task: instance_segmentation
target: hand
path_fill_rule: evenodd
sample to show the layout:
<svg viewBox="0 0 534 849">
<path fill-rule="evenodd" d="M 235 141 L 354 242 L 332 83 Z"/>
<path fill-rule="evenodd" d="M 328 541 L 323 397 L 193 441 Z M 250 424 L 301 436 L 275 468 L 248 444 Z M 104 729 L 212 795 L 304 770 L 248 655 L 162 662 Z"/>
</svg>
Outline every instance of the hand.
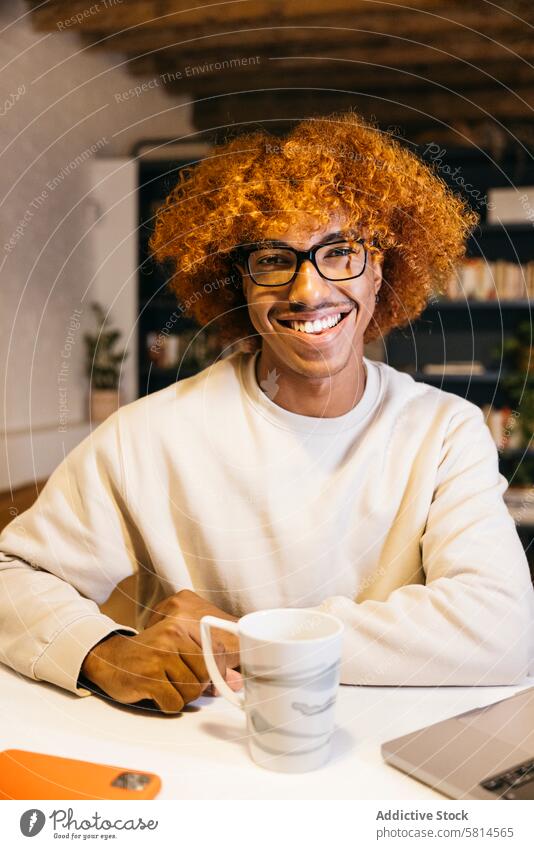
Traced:
<svg viewBox="0 0 534 849">
<path fill-rule="evenodd" d="M 193 591 L 187 590 L 182 590 L 158 603 L 154 608 L 147 622 L 148 627 L 164 620 L 179 622 L 196 642 L 201 646 L 200 629 L 200 620 L 207 615 L 211 615 L 234 622 L 238 622 L 238 617 L 229 614 L 207 601 Z M 239 641 L 237 636 L 224 630 L 213 628 L 212 632 L 214 645 L 219 642 L 224 648 L 227 668 L 234 669 L 239 666 Z"/>
<path fill-rule="evenodd" d="M 101 642 L 88 653 L 81 667 L 82 674 L 115 700 L 128 704 L 150 698 L 166 713 L 179 712 L 185 704 L 198 698 L 208 686 L 210 681 L 202 653 L 199 630 L 199 619 L 208 613 L 236 621 L 233 617 L 205 601 L 191 591 L 182 591 L 158 604 L 149 620 L 148 628 L 134 636 L 114 635 Z M 215 660 L 222 676 L 226 677 L 227 669 L 240 664 L 236 637 L 215 629 L 213 643 Z M 215 634 L 225 635 L 224 644 Z"/>
</svg>

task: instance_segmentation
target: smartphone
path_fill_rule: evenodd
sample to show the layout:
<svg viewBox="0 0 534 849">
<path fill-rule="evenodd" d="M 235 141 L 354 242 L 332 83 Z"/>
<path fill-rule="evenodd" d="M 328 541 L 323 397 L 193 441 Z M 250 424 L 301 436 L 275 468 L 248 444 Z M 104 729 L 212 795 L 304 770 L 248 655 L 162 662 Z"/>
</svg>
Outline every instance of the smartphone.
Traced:
<svg viewBox="0 0 534 849">
<path fill-rule="evenodd" d="M 161 780 L 156 774 L 22 750 L 11 749 L 0 752 L 0 800 L 61 800 L 66 799 L 114 800 L 153 799 L 161 789 Z"/>
</svg>

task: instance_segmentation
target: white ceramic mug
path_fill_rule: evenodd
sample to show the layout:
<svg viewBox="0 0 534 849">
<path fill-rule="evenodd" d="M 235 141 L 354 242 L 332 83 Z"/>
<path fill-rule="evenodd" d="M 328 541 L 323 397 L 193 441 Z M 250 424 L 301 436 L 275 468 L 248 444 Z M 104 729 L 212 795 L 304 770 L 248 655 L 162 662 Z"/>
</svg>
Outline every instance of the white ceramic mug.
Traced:
<svg viewBox="0 0 534 849">
<path fill-rule="evenodd" d="M 335 705 L 339 683 L 343 625 L 336 617 L 326 613 L 295 608 L 261 610 L 245 615 L 236 623 L 211 616 L 203 617 L 200 624 L 203 653 L 212 681 L 223 696 L 246 712 L 250 756 L 257 764 L 270 769 L 285 772 L 305 772 L 322 766 L 330 756 L 332 734 L 334 729 Z M 235 693 L 222 678 L 214 658 L 210 631 L 212 627 L 236 634 L 239 638 L 241 672 L 244 680 L 244 690 Z"/>
</svg>

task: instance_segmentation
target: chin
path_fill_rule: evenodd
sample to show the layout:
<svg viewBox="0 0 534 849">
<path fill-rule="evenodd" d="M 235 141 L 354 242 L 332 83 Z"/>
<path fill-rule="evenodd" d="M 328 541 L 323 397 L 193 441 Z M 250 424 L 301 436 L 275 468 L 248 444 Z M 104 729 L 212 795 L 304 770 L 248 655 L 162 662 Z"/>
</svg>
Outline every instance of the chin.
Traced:
<svg viewBox="0 0 534 849">
<path fill-rule="evenodd" d="M 352 360 L 356 361 L 356 347 L 343 346 L 336 350 L 330 352 L 314 350 L 308 350 L 301 352 L 294 349 L 289 350 L 287 345 L 280 346 L 276 345 L 276 358 L 282 366 L 304 377 L 311 379 L 327 379 L 342 371 Z"/>
</svg>

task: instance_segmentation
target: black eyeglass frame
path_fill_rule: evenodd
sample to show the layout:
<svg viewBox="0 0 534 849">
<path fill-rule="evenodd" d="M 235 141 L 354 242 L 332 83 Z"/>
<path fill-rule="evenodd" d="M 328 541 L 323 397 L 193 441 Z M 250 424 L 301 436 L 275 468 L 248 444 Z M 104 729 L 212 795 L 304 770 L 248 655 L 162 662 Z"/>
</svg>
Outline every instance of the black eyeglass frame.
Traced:
<svg viewBox="0 0 534 849">
<path fill-rule="evenodd" d="M 254 251 L 261 250 L 261 245 L 248 246 L 239 246 L 234 249 L 233 253 L 236 259 L 243 259 L 247 269 L 248 274 L 256 285 L 268 288 L 276 288 L 280 286 L 286 286 L 293 283 L 298 273 L 303 262 L 309 260 L 322 278 L 330 282 L 339 283 L 358 278 L 364 273 L 367 265 L 367 260 L 368 252 L 365 246 L 365 239 L 361 238 L 357 239 L 341 239 L 335 242 L 328 242 L 315 245 L 308 250 L 301 251 L 289 246 L 283 246 L 279 245 L 273 246 L 272 250 L 290 250 L 296 257 L 297 263 L 292 278 L 285 283 L 275 284 L 259 283 L 251 272 L 249 262 L 250 256 Z M 340 278 L 330 278 L 325 276 L 318 267 L 316 256 L 317 251 L 322 248 L 342 244 L 346 244 L 351 241 L 362 245 L 364 250 L 364 262 L 362 270 L 356 275 L 350 277 Z M 270 247 L 266 244 L 265 248 Z"/>
</svg>

